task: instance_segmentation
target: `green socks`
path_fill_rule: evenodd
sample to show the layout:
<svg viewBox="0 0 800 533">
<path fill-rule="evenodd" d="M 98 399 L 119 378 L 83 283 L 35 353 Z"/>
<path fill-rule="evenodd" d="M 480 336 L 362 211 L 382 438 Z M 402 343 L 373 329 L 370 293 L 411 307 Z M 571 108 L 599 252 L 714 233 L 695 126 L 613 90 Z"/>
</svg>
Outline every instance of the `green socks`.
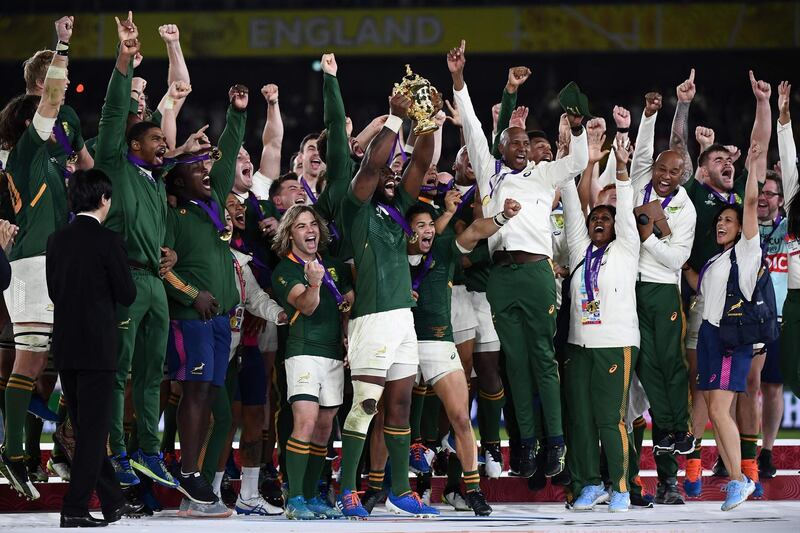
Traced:
<svg viewBox="0 0 800 533">
<path fill-rule="evenodd" d="M 286 464 L 289 488 L 289 498 L 303 495 L 304 489 L 304 478 L 309 461 L 310 451 L 310 443 L 296 440 L 289 436 L 286 448 Z"/>
<path fill-rule="evenodd" d="M 342 431 L 342 450 L 341 473 L 341 490 L 347 489 L 353 491 L 357 491 L 358 487 L 356 478 L 356 474 L 359 464 L 367 435 L 344 429 Z M 407 444 L 406 455 L 408 457 L 408 446 Z"/>
<path fill-rule="evenodd" d="M 384 424 L 384 439 L 389 453 L 392 475 L 392 491 L 395 496 L 401 496 L 411 491 L 408 475 L 409 469 L 409 451 L 411 439 L 410 436 L 411 432 L 409 427 L 395 427 Z"/>
<path fill-rule="evenodd" d="M 304 475 L 302 491 L 303 495 L 307 501 L 317 496 L 320 478 L 326 460 L 327 448 L 327 444 L 320 444 L 310 443 L 307 464 Z"/>
<path fill-rule="evenodd" d="M 19 460 L 24 458 L 23 439 L 28 407 L 34 387 L 34 379 L 20 374 L 11 374 L 8 380 L 5 393 L 5 418 L 6 423 L 5 444 L 5 452 L 7 457 L 12 460 Z"/>
<path fill-rule="evenodd" d="M 481 442 L 494 443 L 500 441 L 500 424 L 501 412 L 505 402 L 505 398 L 504 389 L 501 388 L 499 392 L 493 393 L 488 393 L 482 390 L 478 391 L 478 425 L 481 438 Z"/>
</svg>

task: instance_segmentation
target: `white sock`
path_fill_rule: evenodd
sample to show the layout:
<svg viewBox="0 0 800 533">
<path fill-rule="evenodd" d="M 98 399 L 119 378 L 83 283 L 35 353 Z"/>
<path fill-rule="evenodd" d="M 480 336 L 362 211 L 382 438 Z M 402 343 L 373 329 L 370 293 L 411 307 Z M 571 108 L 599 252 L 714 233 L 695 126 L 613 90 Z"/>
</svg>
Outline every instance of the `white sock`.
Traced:
<svg viewBox="0 0 800 533">
<path fill-rule="evenodd" d="M 240 498 L 243 500 L 247 500 L 259 496 L 258 485 L 260 467 L 242 467 L 241 472 L 241 479 Z"/>
<path fill-rule="evenodd" d="M 214 478 L 212 483 L 212 487 L 214 494 L 221 498 L 221 485 L 225 471 L 215 472 Z"/>
</svg>

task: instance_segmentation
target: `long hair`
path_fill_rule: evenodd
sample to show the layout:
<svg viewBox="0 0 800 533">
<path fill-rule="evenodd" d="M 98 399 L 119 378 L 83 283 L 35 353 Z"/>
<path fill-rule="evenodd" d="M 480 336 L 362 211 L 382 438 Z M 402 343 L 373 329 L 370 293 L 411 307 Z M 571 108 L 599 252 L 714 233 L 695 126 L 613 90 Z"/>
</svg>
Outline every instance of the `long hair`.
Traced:
<svg viewBox="0 0 800 533">
<path fill-rule="evenodd" d="M 716 236 L 716 226 L 720 218 L 725 211 L 730 210 L 735 212 L 740 227 L 740 231 L 734 239 L 734 244 L 738 243 L 742 236 L 743 224 L 743 206 L 738 204 L 727 204 L 720 207 L 712 220 L 712 235 Z"/>
<path fill-rule="evenodd" d="M 292 228 L 300 215 L 307 212 L 311 213 L 318 225 L 320 236 L 318 246 L 319 251 L 325 250 L 330 239 L 330 235 L 325 220 L 312 207 L 304 205 L 294 205 L 287 210 L 282 217 L 272 244 L 272 249 L 281 257 L 285 257 L 292 250 L 292 242 L 291 238 Z"/>
<path fill-rule="evenodd" d="M 25 121 L 32 121 L 39 105 L 41 96 L 24 94 L 15 97 L 7 103 L 0 113 L 0 145 L 3 149 L 10 150 L 14 147 L 28 127 Z"/>
</svg>

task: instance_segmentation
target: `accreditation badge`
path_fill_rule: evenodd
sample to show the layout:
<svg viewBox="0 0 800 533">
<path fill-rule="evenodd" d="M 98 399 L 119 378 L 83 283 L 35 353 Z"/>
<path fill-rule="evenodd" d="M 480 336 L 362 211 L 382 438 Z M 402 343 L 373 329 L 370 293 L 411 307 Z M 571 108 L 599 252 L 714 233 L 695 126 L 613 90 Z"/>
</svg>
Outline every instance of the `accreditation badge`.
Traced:
<svg viewBox="0 0 800 533">
<path fill-rule="evenodd" d="M 789 256 L 795 256 L 800 254 L 800 240 L 793 236 L 786 234 L 785 240 L 787 248 L 787 252 Z"/>
<path fill-rule="evenodd" d="M 598 299 L 590 300 L 587 298 L 581 298 L 581 323 L 584 325 L 597 325 L 601 324 L 600 306 L 600 302 Z"/>
<path fill-rule="evenodd" d="M 232 332 L 237 333 L 241 331 L 241 327 L 244 319 L 244 306 L 238 305 L 230 315 L 230 324 Z"/>
</svg>

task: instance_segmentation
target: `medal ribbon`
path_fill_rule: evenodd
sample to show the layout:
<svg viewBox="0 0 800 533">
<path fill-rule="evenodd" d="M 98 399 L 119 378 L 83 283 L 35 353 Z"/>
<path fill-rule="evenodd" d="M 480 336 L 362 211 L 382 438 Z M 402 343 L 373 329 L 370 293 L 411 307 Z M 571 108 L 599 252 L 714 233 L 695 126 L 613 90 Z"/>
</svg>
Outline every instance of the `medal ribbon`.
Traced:
<svg viewBox="0 0 800 533">
<path fill-rule="evenodd" d="M 779 227 L 783 219 L 782 215 L 778 214 L 778 215 L 772 224 L 772 229 L 768 235 L 763 239 L 761 245 L 762 251 L 762 255 L 766 255 L 768 244 L 769 246 L 769 241 Z"/>
<path fill-rule="evenodd" d="M 417 292 L 419 288 L 426 275 L 430 272 L 431 267 L 433 263 L 433 257 L 430 252 L 426 257 L 412 283 L 412 289 Z"/>
<path fill-rule="evenodd" d="M 62 147 L 66 154 L 68 158 L 74 157 L 76 153 L 71 145 L 67 134 L 63 126 L 62 122 L 56 120 L 53 127 L 53 132 L 56 139 Z"/>
<path fill-rule="evenodd" d="M 264 269 L 268 269 L 268 267 L 251 252 L 245 242 L 240 236 L 236 238 L 231 240 L 231 247 L 240 252 L 251 257 L 253 262 L 257 268 Z"/>
<path fill-rule="evenodd" d="M 413 231 L 408 223 L 405 219 L 395 207 L 390 205 L 381 203 L 380 202 L 376 204 L 386 211 L 389 215 L 403 230 L 406 235 L 410 237 L 414 235 Z"/>
<path fill-rule="evenodd" d="M 648 183 L 645 187 L 644 192 L 643 205 L 650 202 L 650 198 L 653 188 L 652 183 Z M 661 201 L 661 206 L 664 210 L 669 204 L 677 195 L 677 189 L 671 193 Z"/>
<path fill-rule="evenodd" d="M 334 298 L 340 310 L 342 310 L 344 305 L 346 304 L 346 300 L 337 288 L 330 272 L 326 269 L 321 257 L 318 253 L 317 256 L 317 260 L 324 268 L 323 284 Z M 303 266 L 307 263 L 304 260 L 296 256 L 291 252 L 288 253 L 287 258 L 294 262 Z"/>
<path fill-rule="evenodd" d="M 302 175 L 299 180 L 312 204 L 313 205 L 317 203 L 317 198 L 310 186 Z"/>
<path fill-rule="evenodd" d="M 470 205 L 477 189 L 477 184 L 473 184 L 462 196 L 461 201 L 456 210 L 456 212 L 460 211 L 465 205 Z"/>
<path fill-rule="evenodd" d="M 264 220 L 266 218 L 256 196 L 252 192 L 248 192 L 247 201 L 249 205 L 254 211 L 259 222 Z"/>
<path fill-rule="evenodd" d="M 391 152 L 386 164 L 388 166 L 390 166 L 398 149 L 402 159 L 404 163 L 408 160 L 408 156 L 404 149 L 400 144 L 400 135 L 401 134 L 397 133 Z"/>
<path fill-rule="evenodd" d="M 521 173 L 522 169 L 518 170 L 511 170 L 500 175 L 494 182 L 494 183 L 490 180 L 489 184 L 490 188 L 489 198 L 492 198 L 494 193 L 496 189 L 498 189 L 505 177 L 511 174 L 516 174 Z M 495 175 L 496 177 L 502 167 L 502 160 L 496 160 L 496 169 Z"/>
<path fill-rule="evenodd" d="M 592 252 L 592 243 L 587 246 L 584 264 L 584 282 L 588 300 L 594 302 L 594 290 L 598 285 L 598 280 L 602 259 L 608 245 L 605 245 Z"/>
<path fill-rule="evenodd" d="M 437 183 L 434 185 L 425 185 L 420 187 L 420 192 L 427 192 L 436 191 L 437 194 L 444 194 L 454 187 L 454 183 L 454 178 L 450 180 L 445 184 L 443 183 Z"/>
<path fill-rule="evenodd" d="M 701 186 L 707 190 L 711 194 L 720 201 L 733 206 L 736 202 L 735 194 L 733 192 L 729 192 L 729 196 L 726 200 L 722 195 L 712 188 L 705 183 L 702 183 Z"/>
<path fill-rule="evenodd" d="M 722 254 L 719 254 L 714 257 L 705 263 L 701 269 L 698 276 L 697 286 L 697 290 L 696 292 L 698 296 L 701 294 L 701 290 L 702 282 L 704 276 L 707 270 L 714 262 L 720 258 Z"/>
<path fill-rule="evenodd" d="M 220 235 L 223 235 L 227 233 L 226 227 L 222 220 L 219 206 L 213 200 L 207 203 L 203 201 L 189 200 L 188 203 L 198 206 L 206 213 Z"/>
</svg>

